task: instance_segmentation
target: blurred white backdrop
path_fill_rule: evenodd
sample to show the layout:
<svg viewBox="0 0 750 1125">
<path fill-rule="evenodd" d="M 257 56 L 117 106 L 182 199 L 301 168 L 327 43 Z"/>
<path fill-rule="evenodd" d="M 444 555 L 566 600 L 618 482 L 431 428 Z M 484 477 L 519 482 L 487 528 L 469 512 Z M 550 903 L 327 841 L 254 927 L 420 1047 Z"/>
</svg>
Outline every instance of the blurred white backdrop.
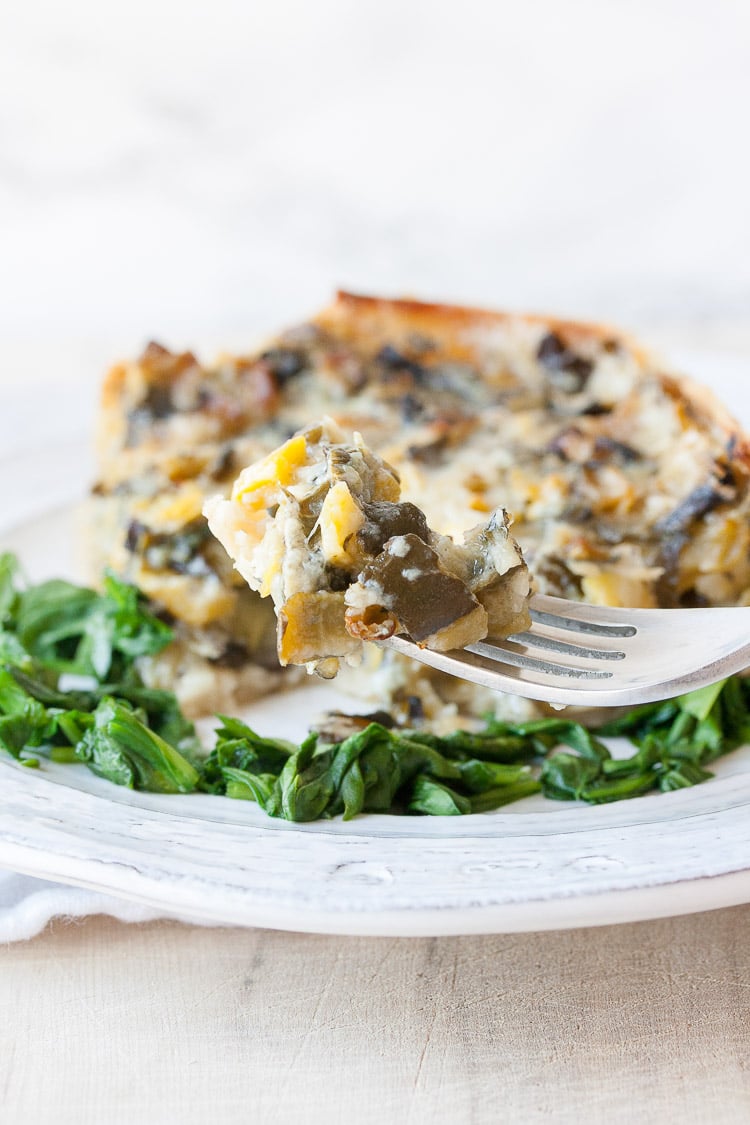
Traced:
<svg viewBox="0 0 750 1125">
<path fill-rule="evenodd" d="M 324 303 L 335 286 L 561 313 L 618 321 L 657 341 L 728 347 L 750 341 L 750 161 L 747 124 L 750 107 L 750 7 L 745 0 L 404 0 L 134 1 L 116 5 L 98 0 L 5 0 L 0 13 L 0 330 L 9 356 L 6 377 L 35 374 L 58 356 L 92 369 L 154 336 L 174 346 L 240 346 Z"/>
</svg>

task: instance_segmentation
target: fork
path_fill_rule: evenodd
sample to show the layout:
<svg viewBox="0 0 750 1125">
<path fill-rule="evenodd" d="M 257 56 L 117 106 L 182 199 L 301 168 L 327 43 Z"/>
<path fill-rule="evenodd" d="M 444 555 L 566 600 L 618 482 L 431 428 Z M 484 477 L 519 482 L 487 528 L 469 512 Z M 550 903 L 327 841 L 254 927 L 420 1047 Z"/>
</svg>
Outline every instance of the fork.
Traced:
<svg viewBox="0 0 750 1125">
<path fill-rule="evenodd" d="M 389 648 L 437 669 L 493 690 L 561 705 L 609 707 L 640 704 L 670 698 L 717 681 L 750 665 L 750 607 L 695 609 L 623 609 L 588 605 L 545 595 L 532 595 L 529 606 L 532 623 L 529 630 L 500 639 L 488 639 L 448 653 L 421 648 L 405 636 L 396 636 L 385 642 Z"/>
</svg>

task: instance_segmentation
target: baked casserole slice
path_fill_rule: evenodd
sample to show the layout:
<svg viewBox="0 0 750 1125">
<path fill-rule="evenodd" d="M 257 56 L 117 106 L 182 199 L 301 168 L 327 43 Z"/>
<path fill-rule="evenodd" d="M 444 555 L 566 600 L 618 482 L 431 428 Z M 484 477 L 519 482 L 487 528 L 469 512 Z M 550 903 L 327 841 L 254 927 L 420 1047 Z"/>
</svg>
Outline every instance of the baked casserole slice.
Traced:
<svg viewBox="0 0 750 1125">
<path fill-rule="evenodd" d="M 105 380 L 98 429 L 99 469 L 92 510 L 92 567 L 108 566 L 143 589 L 157 611 L 174 623 L 176 642 L 142 669 L 149 682 L 172 686 L 190 713 L 231 708 L 294 677 L 295 668 L 281 669 L 276 654 L 276 621 L 270 601 L 249 588 L 209 529 L 202 513 L 207 496 L 228 495 L 241 468 L 260 461 L 324 415 L 361 439 L 400 476 L 400 501 L 417 505 L 435 533 L 456 538 L 503 506 L 513 513 L 513 529 L 538 591 L 598 604 L 644 606 L 745 605 L 750 599 L 750 510 L 748 441 L 712 395 L 671 372 L 625 335 L 607 327 L 449 306 L 339 294 L 333 304 L 306 323 L 280 333 L 256 351 L 203 366 L 191 353 L 175 354 L 152 344 L 138 360 L 116 366 Z M 378 650 L 377 668 L 367 667 L 368 686 L 384 693 L 385 701 L 433 713 L 452 701 L 468 714 L 487 709 L 487 696 Z"/>
</svg>

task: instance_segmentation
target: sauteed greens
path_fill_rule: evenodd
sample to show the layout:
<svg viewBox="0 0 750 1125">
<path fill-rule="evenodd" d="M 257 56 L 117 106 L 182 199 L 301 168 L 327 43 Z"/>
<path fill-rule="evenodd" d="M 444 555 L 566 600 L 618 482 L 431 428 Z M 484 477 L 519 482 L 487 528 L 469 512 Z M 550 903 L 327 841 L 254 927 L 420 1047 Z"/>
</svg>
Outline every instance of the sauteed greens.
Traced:
<svg viewBox="0 0 750 1125">
<path fill-rule="evenodd" d="M 750 739 L 750 682 L 736 676 L 673 700 L 641 706 L 595 730 L 561 716 L 516 724 L 489 718 L 481 731 L 459 730 L 444 736 L 395 726 L 388 715 L 343 719 L 346 737 L 336 738 L 329 722 L 310 732 L 300 745 L 261 736 L 237 718 L 220 715 L 214 746 L 207 755 L 173 693 L 147 688 L 136 670 L 138 657 L 158 652 L 171 641 L 170 627 L 148 612 L 138 591 L 108 574 L 101 593 L 57 579 L 30 586 L 23 583 L 15 556 L 0 554 L 0 747 L 27 767 L 38 767 L 43 759 L 81 764 L 116 784 L 159 793 L 201 792 L 257 802 L 269 815 L 297 822 L 364 812 L 452 815 L 489 811 L 538 792 L 551 799 L 602 803 L 695 785 L 713 776 L 705 766 Z M 624 735 L 636 749 L 628 758 L 614 758 L 602 738 Z"/>
</svg>

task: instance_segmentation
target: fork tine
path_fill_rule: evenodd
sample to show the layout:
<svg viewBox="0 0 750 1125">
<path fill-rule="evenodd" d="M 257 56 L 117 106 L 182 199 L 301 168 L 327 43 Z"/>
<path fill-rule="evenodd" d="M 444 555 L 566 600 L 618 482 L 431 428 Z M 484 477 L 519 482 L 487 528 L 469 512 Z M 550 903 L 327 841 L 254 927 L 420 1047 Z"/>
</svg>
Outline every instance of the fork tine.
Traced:
<svg viewBox="0 0 750 1125">
<path fill-rule="evenodd" d="M 613 673 L 594 669 L 570 668 L 561 672 L 561 667 L 521 654 L 512 654 L 513 663 L 498 663 L 498 657 L 503 658 L 509 650 L 499 650 L 492 645 L 488 646 L 492 655 L 482 655 L 466 649 L 445 653 L 418 647 L 413 641 L 401 636 L 393 636 L 385 644 L 389 648 L 429 666 L 496 692 L 504 692 L 563 705 L 572 704 L 594 705 L 600 702 L 599 691 L 605 694 L 604 685 L 598 691 L 596 685 L 603 682 L 608 683 Z M 607 693 L 603 701 L 612 705 L 618 701 L 615 693 Z"/>
<path fill-rule="evenodd" d="M 469 652 L 498 664 L 505 664 L 549 675 L 588 679 L 610 679 L 613 675 L 612 671 L 554 663 L 508 648 L 504 642 L 488 643 L 478 642 L 467 647 L 462 651 Z M 575 646 L 567 646 L 572 655 L 584 655 L 580 650 L 576 650 Z M 509 641 L 517 638 L 508 638 Z"/>
<path fill-rule="evenodd" d="M 592 648 L 561 641 L 548 636 L 530 631 L 509 636 L 507 640 L 526 645 L 544 649 L 563 654 L 589 659 L 620 660 L 625 658 L 625 652 L 620 649 L 614 649 Z"/>
<path fill-rule="evenodd" d="M 635 627 L 631 625 L 606 624 L 592 621 L 577 616 L 565 615 L 534 607 L 530 607 L 530 615 L 534 623 L 541 624 L 561 629 L 606 637 L 633 637 L 637 631 Z M 539 597 L 535 601 L 543 604 L 552 600 Z"/>
<path fill-rule="evenodd" d="M 496 641 L 488 639 L 462 650 L 445 653 L 420 648 L 406 637 L 394 637 L 384 643 L 397 651 L 427 665 L 492 690 L 563 705 L 606 707 L 634 705 L 669 698 L 704 686 L 750 666 L 750 607 L 666 610 L 597 607 L 534 594 L 530 605 L 532 624 L 529 631 Z"/>
</svg>

